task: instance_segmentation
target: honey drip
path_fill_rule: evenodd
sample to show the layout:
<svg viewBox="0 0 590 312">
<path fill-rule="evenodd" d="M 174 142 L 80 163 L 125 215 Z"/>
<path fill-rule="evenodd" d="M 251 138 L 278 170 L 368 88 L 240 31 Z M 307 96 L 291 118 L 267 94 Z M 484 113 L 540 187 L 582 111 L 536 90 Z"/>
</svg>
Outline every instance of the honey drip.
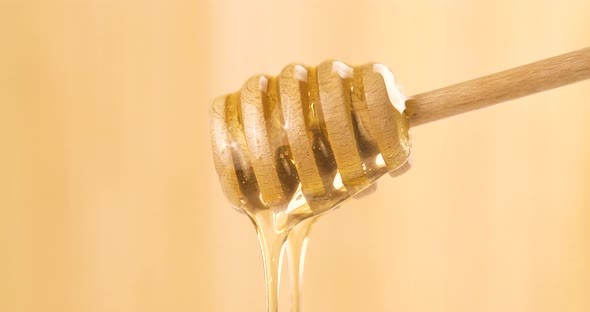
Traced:
<svg viewBox="0 0 590 312">
<path fill-rule="evenodd" d="M 280 225 L 281 219 L 270 210 L 261 210 L 254 214 L 249 214 L 250 218 L 254 222 L 257 232 L 260 246 L 262 251 L 266 284 L 266 289 L 267 311 L 278 312 L 278 300 L 280 280 L 284 247 L 288 232 Z"/>
<path fill-rule="evenodd" d="M 301 312 L 301 305 L 302 287 L 304 267 L 308 244 L 309 235 L 312 227 L 318 217 L 314 217 L 305 220 L 300 223 L 291 230 L 286 243 L 286 253 L 288 262 L 289 274 L 290 301 L 291 303 L 291 312 Z"/>
<path fill-rule="evenodd" d="M 217 99 L 211 111 L 211 131 L 215 165 L 224 192 L 234 208 L 247 214 L 255 224 L 264 258 L 268 312 L 277 312 L 280 270 L 285 244 L 289 263 L 292 311 L 299 311 L 302 274 L 308 235 L 314 218 L 337 207 L 350 198 L 356 198 L 374 190 L 376 180 L 386 173 L 402 172 L 407 169 L 411 148 L 408 117 L 405 113 L 405 97 L 397 90 L 392 73 L 382 64 L 366 64 L 354 68 L 337 61 L 327 61 L 314 68 L 301 65 L 289 65 L 276 77 L 258 75 L 249 79 L 239 91 Z"/>
</svg>

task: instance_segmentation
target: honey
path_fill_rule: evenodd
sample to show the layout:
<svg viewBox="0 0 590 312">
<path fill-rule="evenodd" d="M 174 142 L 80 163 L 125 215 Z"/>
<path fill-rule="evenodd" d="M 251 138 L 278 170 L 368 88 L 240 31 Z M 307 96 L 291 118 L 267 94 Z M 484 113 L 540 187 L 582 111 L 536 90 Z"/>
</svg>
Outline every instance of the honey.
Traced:
<svg viewBox="0 0 590 312">
<path fill-rule="evenodd" d="M 211 112 L 211 131 L 215 165 L 224 192 L 234 208 L 247 214 L 255 224 L 263 254 L 266 280 L 268 312 L 278 312 L 278 289 L 280 272 L 285 246 L 289 263 L 292 311 L 299 311 L 302 273 L 309 230 L 316 217 L 339 206 L 350 198 L 362 196 L 373 190 L 377 179 L 387 173 L 399 173 L 408 168 L 411 149 L 408 118 L 405 112 L 405 98 L 397 88 L 392 73 L 382 64 L 368 64 L 352 67 L 338 61 L 325 61 L 315 68 L 296 64 L 286 66 L 278 76 L 257 75 L 250 78 L 239 91 L 215 100 Z"/>
</svg>

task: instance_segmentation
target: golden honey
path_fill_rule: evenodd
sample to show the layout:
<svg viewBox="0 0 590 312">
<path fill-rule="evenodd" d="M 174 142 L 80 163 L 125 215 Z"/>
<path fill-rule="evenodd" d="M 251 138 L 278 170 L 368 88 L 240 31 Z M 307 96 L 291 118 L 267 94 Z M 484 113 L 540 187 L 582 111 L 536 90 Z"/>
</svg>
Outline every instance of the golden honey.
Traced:
<svg viewBox="0 0 590 312">
<path fill-rule="evenodd" d="M 296 64 L 286 66 L 278 76 L 257 75 L 250 78 L 239 91 L 216 99 L 211 110 L 211 131 L 215 165 L 224 192 L 234 208 L 246 213 L 255 223 L 263 253 L 267 285 L 268 311 L 278 311 L 278 280 L 285 242 L 293 230 L 288 249 L 292 284 L 293 310 L 298 310 L 299 282 L 307 238 L 313 218 L 340 205 L 351 197 L 357 197 L 374 190 L 376 180 L 387 172 L 398 173 L 408 168 L 411 149 L 408 118 L 405 112 L 405 98 L 397 88 L 392 73 L 383 64 L 368 64 L 352 67 L 338 61 L 327 61 L 314 68 Z"/>
</svg>

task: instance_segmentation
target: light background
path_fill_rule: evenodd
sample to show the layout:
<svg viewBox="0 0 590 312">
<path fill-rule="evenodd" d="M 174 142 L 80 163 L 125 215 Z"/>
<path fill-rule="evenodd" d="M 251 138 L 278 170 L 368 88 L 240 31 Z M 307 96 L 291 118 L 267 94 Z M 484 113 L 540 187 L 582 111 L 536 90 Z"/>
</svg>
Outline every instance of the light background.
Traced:
<svg viewBox="0 0 590 312">
<path fill-rule="evenodd" d="M 356 64 L 377 60 L 390 66 L 408 96 L 590 45 L 590 1 L 311 1 L 225 1 L 0 0 L 0 311 L 15 312 L 264 311 L 263 268 L 253 227 L 245 217 L 232 211 L 223 197 L 213 169 L 208 130 L 208 107 L 215 96 L 236 90 L 248 76 L 260 72 L 277 74 L 284 65 L 296 61 L 312 65 L 333 58 Z M 312 234 L 305 280 L 304 311 L 516 311 L 588 311 L 590 307 L 590 82 L 584 82 L 413 129 L 415 168 L 398 179 L 383 178 L 375 195 L 351 203 L 321 219 Z"/>
</svg>

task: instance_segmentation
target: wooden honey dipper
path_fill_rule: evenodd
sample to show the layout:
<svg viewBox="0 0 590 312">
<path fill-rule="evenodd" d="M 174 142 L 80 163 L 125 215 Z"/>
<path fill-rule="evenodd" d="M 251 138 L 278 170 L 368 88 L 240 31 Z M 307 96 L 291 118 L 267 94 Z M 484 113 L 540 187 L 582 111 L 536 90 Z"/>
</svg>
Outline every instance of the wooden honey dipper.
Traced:
<svg viewBox="0 0 590 312">
<path fill-rule="evenodd" d="M 385 66 L 377 64 L 350 67 L 338 61 L 323 62 L 316 69 L 300 65 L 288 65 L 277 78 L 261 75 L 250 78 L 239 91 L 215 100 L 211 114 L 211 130 L 215 164 L 224 191 L 234 207 L 248 210 L 269 208 L 302 219 L 325 212 L 353 196 L 371 189 L 377 179 L 387 172 L 399 173 L 408 168 L 411 146 L 408 127 L 418 125 L 590 78 L 590 48 L 586 48 L 407 98 L 397 90 L 393 76 Z"/>
</svg>

